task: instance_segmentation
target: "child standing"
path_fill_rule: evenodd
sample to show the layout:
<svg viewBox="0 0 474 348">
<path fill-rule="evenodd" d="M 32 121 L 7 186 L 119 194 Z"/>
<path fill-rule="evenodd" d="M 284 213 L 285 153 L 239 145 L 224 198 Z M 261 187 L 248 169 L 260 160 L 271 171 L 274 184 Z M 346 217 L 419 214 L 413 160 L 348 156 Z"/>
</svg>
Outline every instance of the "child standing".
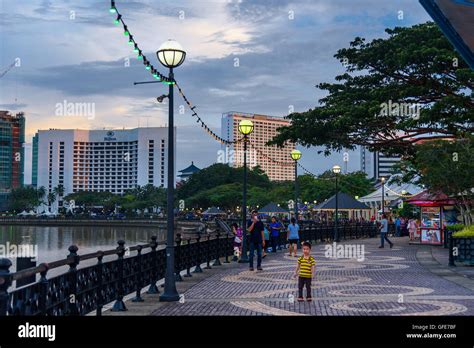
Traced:
<svg viewBox="0 0 474 348">
<path fill-rule="evenodd" d="M 234 240 L 233 244 L 234 254 L 232 261 L 238 261 L 239 258 L 241 254 L 242 242 L 242 238 L 243 232 L 241 228 L 236 224 L 238 223 L 233 223 L 232 226 L 232 231 L 234 235 Z"/>
<path fill-rule="evenodd" d="M 303 297 L 303 287 L 306 286 L 306 299 L 308 302 L 312 301 L 311 285 L 312 279 L 315 269 L 315 259 L 310 255 L 311 249 L 311 244 L 305 240 L 302 244 L 303 255 L 298 258 L 298 262 L 296 271 L 294 277 L 298 276 L 298 296 L 297 300 L 300 302 L 304 300 Z"/>
</svg>

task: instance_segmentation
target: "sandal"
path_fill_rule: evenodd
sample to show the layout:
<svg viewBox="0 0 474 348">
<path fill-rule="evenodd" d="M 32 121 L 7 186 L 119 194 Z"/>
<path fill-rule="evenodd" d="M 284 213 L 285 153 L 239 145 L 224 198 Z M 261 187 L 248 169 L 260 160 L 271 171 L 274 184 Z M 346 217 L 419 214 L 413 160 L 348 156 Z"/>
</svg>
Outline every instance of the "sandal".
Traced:
<svg viewBox="0 0 474 348">
<path fill-rule="evenodd" d="M 304 298 L 300 297 L 302 298 L 297 298 L 298 303 L 299 302 L 303 302 L 304 300 Z"/>
</svg>

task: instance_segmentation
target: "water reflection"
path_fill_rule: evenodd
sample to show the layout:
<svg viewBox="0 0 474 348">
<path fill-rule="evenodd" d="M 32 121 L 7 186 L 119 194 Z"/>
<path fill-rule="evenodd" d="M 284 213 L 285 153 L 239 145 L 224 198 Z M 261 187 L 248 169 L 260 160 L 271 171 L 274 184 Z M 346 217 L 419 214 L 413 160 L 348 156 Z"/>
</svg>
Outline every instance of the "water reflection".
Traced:
<svg viewBox="0 0 474 348">
<path fill-rule="evenodd" d="M 79 249 L 78 253 L 79 255 L 102 250 L 106 250 L 115 248 L 119 239 L 125 240 L 126 245 L 130 246 L 142 243 L 148 243 L 153 235 L 157 235 L 159 242 L 165 239 L 165 231 L 154 227 L 131 227 L 109 226 L 92 227 L 70 226 L 56 226 L 52 227 L 36 226 L 0 226 L 0 245 L 13 244 L 18 245 L 22 243 L 37 245 L 38 255 L 37 264 L 44 262 L 49 262 L 65 258 L 69 253 L 67 249 L 70 245 L 76 244 Z M 10 258 L 13 264 L 9 271 L 16 271 L 16 259 Z M 95 262 L 94 260 L 89 260 L 81 265 L 82 266 Z"/>
</svg>

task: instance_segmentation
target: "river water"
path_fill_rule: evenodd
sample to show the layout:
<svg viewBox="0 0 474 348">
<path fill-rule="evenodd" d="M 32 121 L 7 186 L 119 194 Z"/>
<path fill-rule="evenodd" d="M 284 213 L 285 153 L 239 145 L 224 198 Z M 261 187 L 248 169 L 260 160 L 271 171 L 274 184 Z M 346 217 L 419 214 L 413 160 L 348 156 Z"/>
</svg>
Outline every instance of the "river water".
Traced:
<svg viewBox="0 0 474 348">
<path fill-rule="evenodd" d="M 11 246 L 18 246 L 21 244 L 30 246 L 30 250 L 37 251 L 37 255 L 36 260 L 38 265 L 43 262 L 50 262 L 65 258 L 69 255 L 68 246 L 75 245 L 79 248 L 78 253 L 80 255 L 102 250 L 114 249 L 118 246 L 117 241 L 121 239 L 125 240 L 127 246 L 148 243 L 153 235 L 157 236 L 159 241 L 163 241 L 165 237 L 165 231 L 156 227 L 132 227 L 110 226 L 91 227 L 71 226 L 56 226 L 52 227 L 42 226 L 0 226 L 0 253 L 6 249 L 12 250 Z M 12 261 L 13 265 L 10 269 L 11 273 L 16 270 L 16 257 L 11 257 L 11 251 L 8 255 L 0 254 L 0 257 L 7 257 Z M 63 268 L 48 272 L 49 278 L 53 275 L 61 273 L 68 269 Z M 83 267 L 98 261 L 93 259 L 82 262 L 78 267 Z M 117 256 L 109 256 L 108 259 L 113 258 Z M 108 261 L 105 257 L 103 261 Z"/>
</svg>

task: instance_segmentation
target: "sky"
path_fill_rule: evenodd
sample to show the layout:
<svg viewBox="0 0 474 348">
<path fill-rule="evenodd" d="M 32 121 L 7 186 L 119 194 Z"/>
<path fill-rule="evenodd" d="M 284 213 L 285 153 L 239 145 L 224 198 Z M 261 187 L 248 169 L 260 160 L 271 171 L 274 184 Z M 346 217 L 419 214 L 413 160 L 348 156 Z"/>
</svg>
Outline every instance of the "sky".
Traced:
<svg viewBox="0 0 474 348">
<path fill-rule="evenodd" d="M 230 111 L 286 116 L 291 110 L 302 112 L 314 107 L 325 94 L 314 86 L 322 82 L 333 82 L 335 76 L 343 72 L 344 68 L 334 55 L 338 49 L 346 47 L 358 35 L 369 40 L 386 36 L 385 29 L 397 26 L 410 26 L 431 20 L 417 0 L 180 0 L 117 0 L 116 4 L 132 35 L 151 62 L 162 73 L 166 72 L 156 59 L 156 51 L 166 39 L 176 39 L 187 52 L 185 63 L 175 70 L 175 77 L 203 120 L 220 135 L 221 114 Z M 157 84 L 133 86 L 134 81 L 149 81 L 153 79 L 136 57 L 122 32 L 122 27 L 113 25 L 115 16 L 109 13 L 110 0 L 0 0 L 0 66 L 2 70 L 14 62 L 18 64 L 0 79 L 0 110 L 25 113 L 27 126 L 26 137 L 28 143 L 38 129 L 116 129 L 166 125 L 168 104 L 157 104 L 156 97 L 167 92 L 167 85 Z M 177 93 L 175 99 L 175 123 L 177 127 L 177 169 L 183 169 L 193 161 L 200 169 L 216 162 L 220 145 L 197 125 L 189 110 L 179 114 L 184 102 Z M 318 153 L 318 148 L 300 148 L 303 153 L 301 164 L 313 173 L 318 174 L 343 161 L 343 153 L 335 153 L 328 157 Z M 57 115 L 58 103 L 86 103 L 95 113 L 82 115 Z M 349 151 L 348 171 L 360 170 L 359 151 Z M 26 182 L 30 179 L 31 147 L 27 145 L 26 168 Z"/>
</svg>

